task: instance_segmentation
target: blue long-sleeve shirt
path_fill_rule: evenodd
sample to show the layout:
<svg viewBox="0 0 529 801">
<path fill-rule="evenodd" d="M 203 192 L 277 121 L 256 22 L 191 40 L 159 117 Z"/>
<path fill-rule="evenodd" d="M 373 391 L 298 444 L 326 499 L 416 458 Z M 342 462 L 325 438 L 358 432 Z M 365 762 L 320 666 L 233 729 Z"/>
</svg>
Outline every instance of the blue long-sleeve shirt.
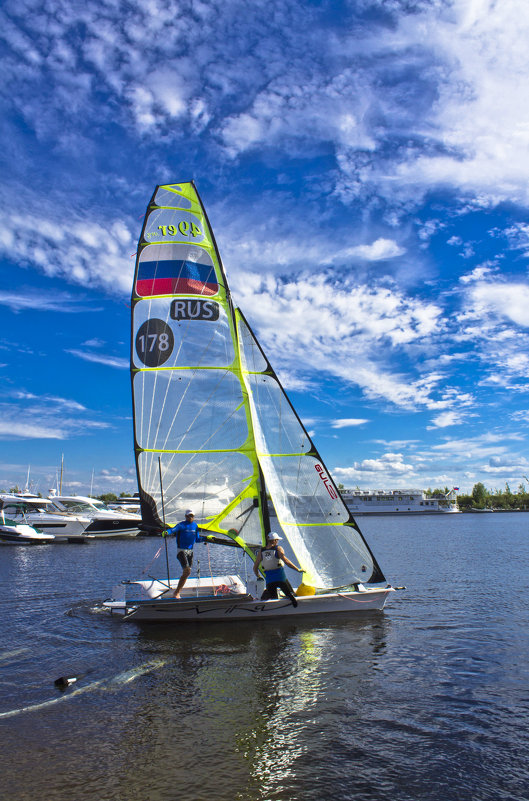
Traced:
<svg viewBox="0 0 529 801">
<path fill-rule="evenodd" d="M 175 536 L 177 541 L 177 546 L 179 549 L 192 550 L 195 543 L 200 542 L 205 542 L 206 538 L 198 534 L 198 525 L 193 521 L 182 521 L 175 526 L 166 530 L 170 536 Z"/>
</svg>

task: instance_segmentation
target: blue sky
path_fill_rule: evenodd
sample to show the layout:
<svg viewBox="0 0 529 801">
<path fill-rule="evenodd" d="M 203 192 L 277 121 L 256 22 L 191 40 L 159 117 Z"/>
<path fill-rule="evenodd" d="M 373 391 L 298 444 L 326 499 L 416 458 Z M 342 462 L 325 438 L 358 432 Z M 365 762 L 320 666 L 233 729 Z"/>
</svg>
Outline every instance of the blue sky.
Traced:
<svg viewBox="0 0 529 801">
<path fill-rule="evenodd" d="M 518 487 L 528 473 L 529 188 L 529 22 L 525 0 L 397 0 L 223 2 L 6 0 L 0 12 L 1 93 L 0 366 L 0 486 L 24 485 L 29 466 L 32 486 L 44 493 L 55 484 L 62 453 L 65 461 L 64 490 L 93 492 L 134 490 L 129 374 L 129 301 L 136 246 L 145 209 L 155 184 L 194 179 L 207 209 L 235 298 L 256 333 L 337 482 L 363 488 L 456 486 L 468 491 L 479 480 L 489 488 Z"/>
</svg>

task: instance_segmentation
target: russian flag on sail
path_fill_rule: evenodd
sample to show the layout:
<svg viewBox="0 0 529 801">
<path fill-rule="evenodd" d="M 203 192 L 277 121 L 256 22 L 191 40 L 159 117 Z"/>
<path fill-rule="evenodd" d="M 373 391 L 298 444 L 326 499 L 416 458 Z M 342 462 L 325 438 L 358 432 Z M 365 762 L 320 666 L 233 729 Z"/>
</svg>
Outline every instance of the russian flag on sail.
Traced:
<svg viewBox="0 0 529 801">
<path fill-rule="evenodd" d="M 136 293 L 140 296 L 145 297 L 157 295 L 182 294 L 191 294 L 211 296 L 218 292 L 218 284 L 213 266 L 182 260 L 167 260 L 165 261 L 144 261 L 139 263 L 136 284 Z"/>
</svg>

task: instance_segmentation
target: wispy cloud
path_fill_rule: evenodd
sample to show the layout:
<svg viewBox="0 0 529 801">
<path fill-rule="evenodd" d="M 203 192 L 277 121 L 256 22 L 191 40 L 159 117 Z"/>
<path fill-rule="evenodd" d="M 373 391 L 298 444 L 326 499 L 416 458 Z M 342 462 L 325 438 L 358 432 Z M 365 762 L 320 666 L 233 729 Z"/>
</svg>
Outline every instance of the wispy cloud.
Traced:
<svg viewBox="0 0 529 801">
<path fill-rule="evenodd" d="M 66 313 L 91 312 L 101 311 L 101 309 L 89 304 L 86 299 L 77 297 L 71 293 L 63 292 L 56 292 L 51 295 L 46 295 L 41 292 L 21 289 L 14 292 L 9 292 L 0 290 L 0 304 L 7 306 L 16 312 L 32 310 L 40 311 Z"/>
<path fill-rule="evenodd" d="M 341 18 L 334 21 L 324 9 L 278 0 L 274 5 L 273 23 L 281 33 L 281 46 L 271 27 L 268 7 L 257 2 L 246 16 L 239 2 L 211 2 L 195 8 L 191 16 L 174 0 L 154 12 L 134 0 L 118 12 L 106 6 L 103 23 L 99 2 L 73 3 L 57 17 L 43 5 L 38 9 L 23 0 L 11 15 L 2 14 L 2 26 L 7 45 L 3 66 L 7 86 L 16 76 L 18 92 L 11 100 L 42 138 L 60 128 L 60 146 L 79 147 L 79 135 L 71 134 L 72 121 L 82 108 L 87 131 L 106 116 L 141 137 L 155 134 L 173 142 L 190 130 L 196 133 L 207 129 L 233 159 L 258 147 L 274 149 L 280 143 L 283 151 L 298 157 L 328 149 L 334 154 L 337 191 L 343 198 L 376 193 L 396 201 L 412 201 L 433 186 L 451 186 L 474 193 L 479 200 L 527 200 L 529 91 L 525 80 L 529 63 L 526 45 L 528 30 L 523 0 L 424 3 L 409 13 L 403 4 L 371 3 L 371 16 L 363 19 L 361 28 L 344 26 Z M 43 61 L 51 77 L 46 92 L 37 91 Z M 79 19 L 86 32 L 81 42 L 76 35 Z M 96 95 L 104 92 L 108 102 L 99 104 Z M 240 36 L 232 36 L 235 18 Z M 322 13 L 327 16 L 325 27 L 319 24 Z M 18 14 L 24 19 L 24 26 L 17 24 Z"/>
<path fill-rule="evenodd" d="M 19 390 L 6 390 L 0 403 L 0 439 L 5 440 L 57 439 L 63 440 L 83 434 L 90 430 L 95 431 L 109 428 L 109 422 L 95 419 L 86 407 L 73 400 L 50 395 L 39 395 L 21 389 Z"/>
<path fill-rule="evenodd" d="M 119 357 L 75 349 L 67 349 L 66 352 L 77 357 L 90 362 L 102 364 L 109 367 L 121 369 L 128 369 L 130 365 L 129 360 Z"/>
<path fill-rule="evenodd" d="M 443 428 L 455 425 L 463 422 L 463 417 L 458 412 L 452 411 L 449 411 L 441 413 L 432 419 L 433 425 L 427 427 L 428 429 L 437 428 Z"/>
<path fill-rule="evenodd" d="M 358 418 L 349 418 L 345 419 L 341 419 L 335 420 L 331 423 L 332 428 L 339 429 L 349 427 L 356 427 L 362 425 L 370 421 L 368 419 Z"/>
<path fill-rule="evenodd" d="M 479 284 L 473 289 L 472 298 L 476 312 L 480 318 L 491 314 L 506 318 L 518 325 L 529 328 L 529 283 L 503 284 L 495 283 L 493 284 Z"/>
<path fill-rule="evenodd" d="M 400 246 L 394 241 L 382 238 L 380 238 L 369 245 L 358 245 L 343 252 L 344 256 L 363 259 L 370 261 L 381 261 L 398 257 L 405 253 L 405 249 Z"/>
<path fill-rule="evenodd" d="M 12 440 L 21 439 L 25 440 L 32 439 L 57 439 L 61 440 L 67 438 L 67 431 L 66 427 L 62 427 L 58 421 L 55 425 L 47 425 L 34 421 L 23 422 L 22 420 L 16 419 L 17 415 L 13 414 L 7 419 L 0 417 L 0 439 L 7 440 Z"/>
<path fill-rule="evenodd" d="M 49 405 L 54 407 L 77 412 L 82 412 L 87 411 L 86 407 L 76 401 L 69 399 L 65 399 L 57 396 L 49 395 L 42 395 L 38 396 L 29 392 L 18 390 L 3 393 L 5 398 L 10 396 L 25 401 L 36 401 L 40 403 Z"/>
<path fill-rule="evenodd" d="M 23 215 L 14 210 L 5 213 L 0 236 L 0 253 L 23 264 L 29 264 L 51 277 L 63 277 L 71 283 L 89 287 L 102 287 L 113 293 L 130 294 L 134 263 L 130 258 L 132 235 L 121 220 L 114 220 L 105 227 L 100 223 L 78 217 L 74 220 L 65 221 L 54 218 L 54 209 L 44 201 L 43 208 L 39 214 L 28 211 Z M 68 312 L 79 310 L 79 300 L 67 293 L 60 293 L 58 297 L 42 296 L 31 290 L 21 293 L 0 291 L 0 302 L 16 310 L 37 309 Z M 17 234 L 20 230 L 27 232 L 23 238 Z M 82 310 L 91 310 L 85 299 L 81 299 L 87 306 Z"/>
</svg>

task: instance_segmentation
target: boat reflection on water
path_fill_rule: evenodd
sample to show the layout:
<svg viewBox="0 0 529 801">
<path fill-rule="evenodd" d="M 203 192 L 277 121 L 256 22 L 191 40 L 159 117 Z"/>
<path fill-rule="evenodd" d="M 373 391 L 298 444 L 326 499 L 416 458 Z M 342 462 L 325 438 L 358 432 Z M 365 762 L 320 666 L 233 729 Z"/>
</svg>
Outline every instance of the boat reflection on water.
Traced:
<svg viewBox="0 0 529 801">
<path fill-rule="evenodd" d="M 216 797 L 222 786 L 222 797 L 246 800 L 287 797 L 291 781 L 299 788 L 314 783 L 314 765 L 321 739 L 330 739 L 337 704 L 353 717 L 350 724 L 361 727 L 361 685 L 371 681 L 386 646 L 387 622 L 384 613 L 372 612 L 344 622 L 280 621 L 261 623 L 255 630 L 249 622 L 234 626 L 210 623 L 175 628 L 170 626 L 142 627 L 137 636 L 143 651 L 163 653 L 167 662 L 151 679 L 155 693 L 143 696 L 144 702 L 130 718 L 131 707 L 128 701 L 128 720 L 121 735 L 121 746 L 136 753 L 148 753 L 152 761 L 148 776 L 156 775 L 158 792 L 168 791 L 176 780 L 181 794 L 196 797 L 200 786 L 200 798 Z M 149 790 L 147 776 L 133 772 L 137 798 L 146 797 Z M 132 775 L 124 776 L 117 790 L 123 792 Z M 175 748 L 180 740 L 185 743 L 175 760 Z"/>
</svg>

